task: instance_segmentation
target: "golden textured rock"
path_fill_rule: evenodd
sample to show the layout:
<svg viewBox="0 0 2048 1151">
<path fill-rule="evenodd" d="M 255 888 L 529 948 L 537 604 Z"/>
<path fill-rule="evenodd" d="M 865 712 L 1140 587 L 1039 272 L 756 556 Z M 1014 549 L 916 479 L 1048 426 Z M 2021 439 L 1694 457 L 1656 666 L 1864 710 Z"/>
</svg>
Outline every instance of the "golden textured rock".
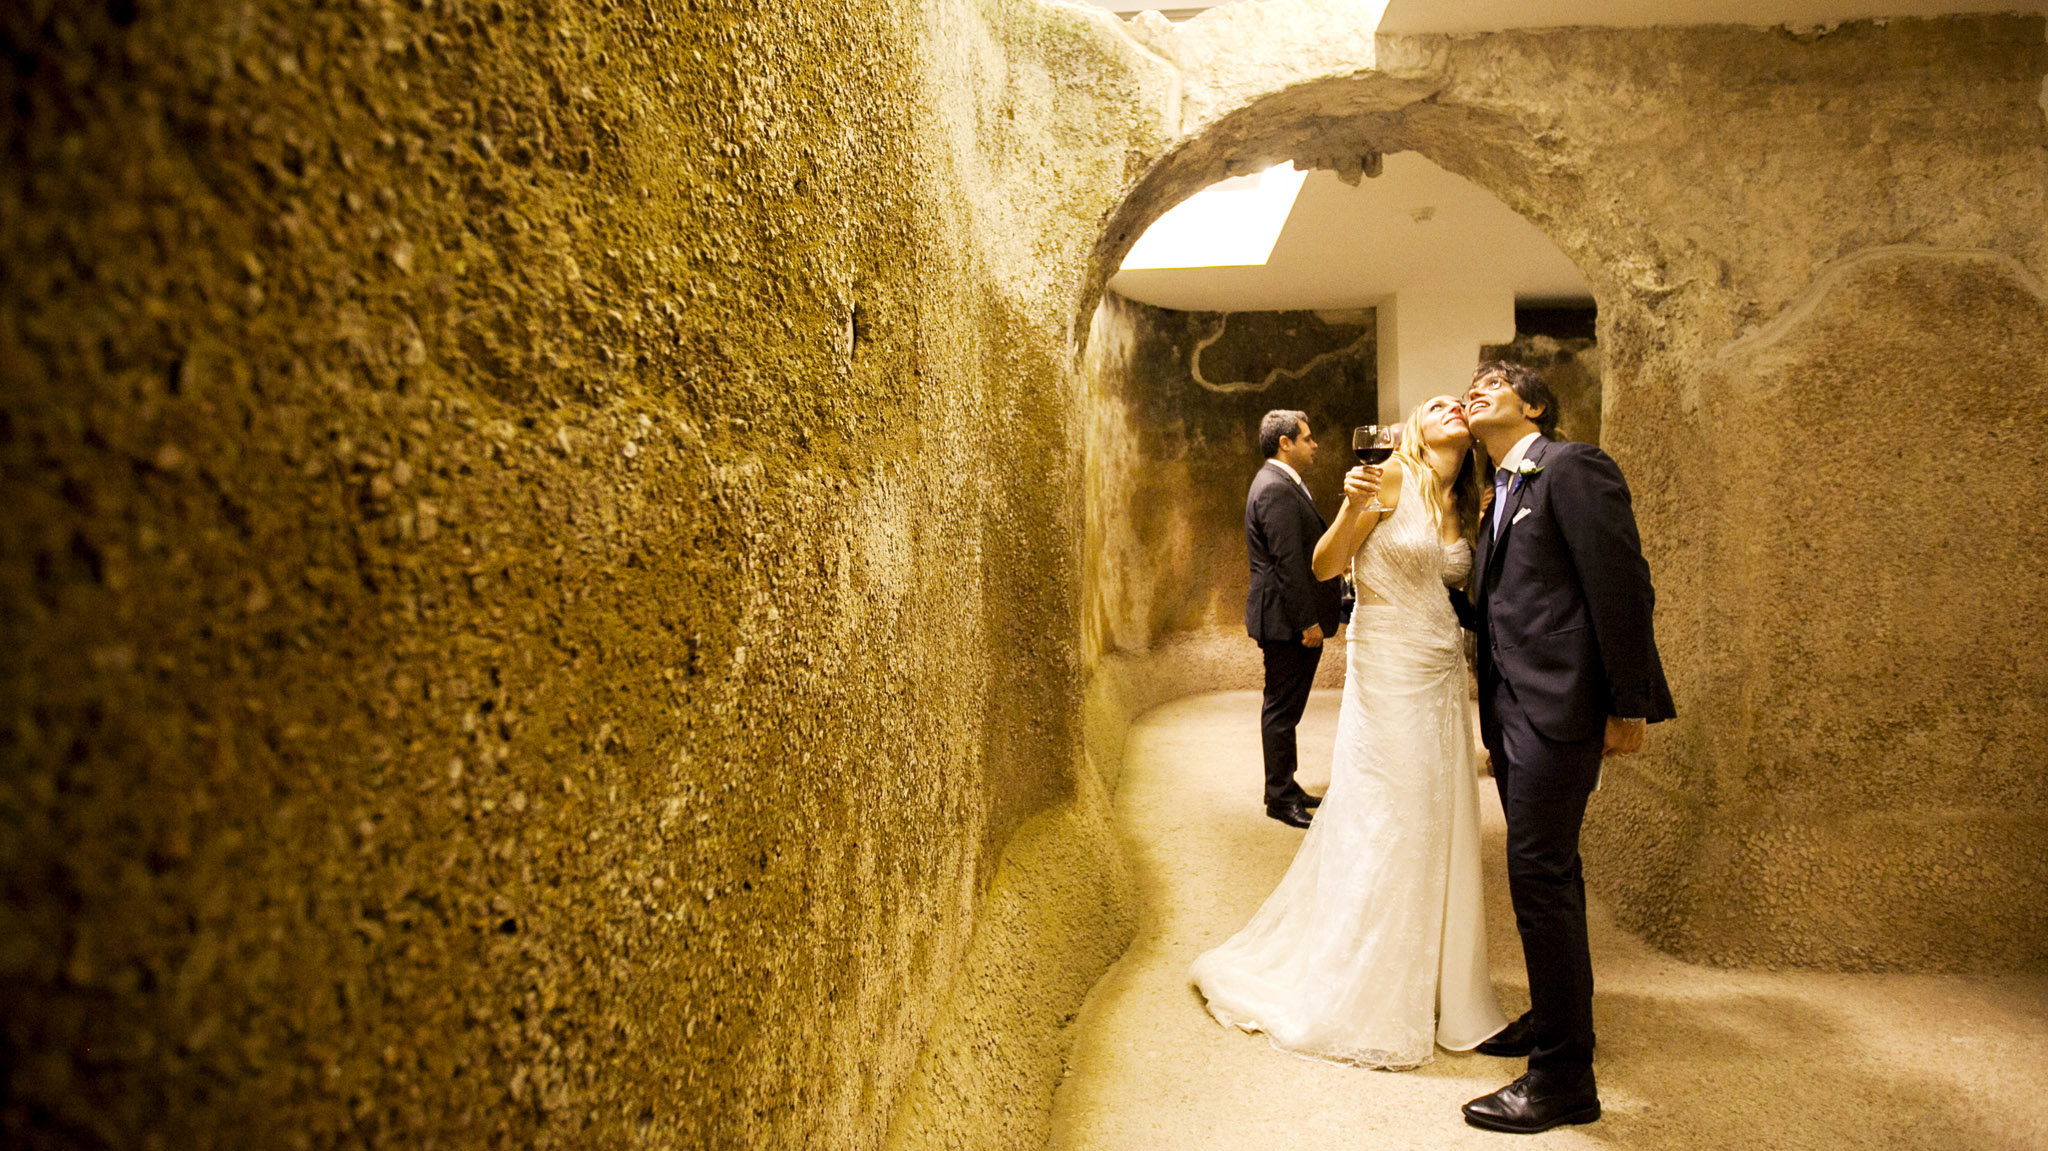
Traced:
<svg viewBox="0 0 2048 1151">
<path fill-rule="evenodd" d="M 2045 963 L 2039 724 L 2037 477 L 2020 414 L 2038 393 L 2044 175 L 2041 21 L 2011 17 L 1849 24 L 1812 36 L 1734 28 L 1381 41 L 1328 25 L 1329 0 L 1232 6 L 1177 29 L 1034 0 L 715 3 L 56 3 L 7 5 L 0 209 L 0 544 L 0 826 L 0 1027 L 10 1062 L 0 1132 L 14 1146 L 882 1146 L 1032 1139 L 1057 1076 L 1063 1018 L 1131 928 L 1102 806 L 1132 711 L 1224 673 L 1194 610 L 1134 610 L 1102 585 L 1084 351 L 1101 281 L 1147 220 L 1234 164 L 1415 149 L 1502 195 L 1582 263 L 1602 306 L 1603 440 L 1630 471 L 1650 548 L 1683 720 L 1601 794 L 1593 872 L 1634 927 L 1682 953 L 1734 961 L 1928 969 Z M 1887 410 L 1916 403 L 2001 452 L 1990 466 L 1896 444 L 1927 484 L 1844 503 L 1863 463 L 1803 413 L 1847 391 Z M 1149 655 L 1102 645 L 1096 611 L 1144 625 Z M 1904 245 L 1943 250 L 1852 265 L 1855 253 Z"/>
</svg>

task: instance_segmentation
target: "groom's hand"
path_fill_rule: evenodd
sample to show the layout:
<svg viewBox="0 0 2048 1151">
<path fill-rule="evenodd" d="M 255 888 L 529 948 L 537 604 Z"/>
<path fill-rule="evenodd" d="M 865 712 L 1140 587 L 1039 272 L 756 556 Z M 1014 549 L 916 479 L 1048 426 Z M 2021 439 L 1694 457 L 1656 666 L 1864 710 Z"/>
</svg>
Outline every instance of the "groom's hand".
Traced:
<svg viewBox="0 0 2048 1151">
<path fill-rule="evenodd" d="M 1302 642 L 1305 647 L 1318 648 L 1323 645 L 1324 635 L 1319 623 L 1306 630 L 1302 633 Z"/>
<path fill-rule="evenodd" d="M 1624 719 L 1611 716 L 1607 718 L 1602 757 L 1633 755 L 1639 752 L 1645 747 L 1648 723 L 1640 719 Z"/>
</svg>

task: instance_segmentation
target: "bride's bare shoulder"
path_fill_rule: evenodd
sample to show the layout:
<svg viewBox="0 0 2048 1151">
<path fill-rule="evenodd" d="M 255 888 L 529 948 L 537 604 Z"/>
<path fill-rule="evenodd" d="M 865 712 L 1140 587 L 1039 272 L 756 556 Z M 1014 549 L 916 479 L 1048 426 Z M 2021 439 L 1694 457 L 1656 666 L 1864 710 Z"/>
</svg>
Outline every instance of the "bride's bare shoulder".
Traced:
<svg viewBox="0 0 2048 1151">
<path fill-rule="evenodd" d="M 1391 457 L 1381 465 L 1381 478 L 1378 499 L 1383 506 L 1391 508 L 1398 502 L 1403 486 L 1405 470 L 1401 460 L 1397 457 Z"/>
</svg>

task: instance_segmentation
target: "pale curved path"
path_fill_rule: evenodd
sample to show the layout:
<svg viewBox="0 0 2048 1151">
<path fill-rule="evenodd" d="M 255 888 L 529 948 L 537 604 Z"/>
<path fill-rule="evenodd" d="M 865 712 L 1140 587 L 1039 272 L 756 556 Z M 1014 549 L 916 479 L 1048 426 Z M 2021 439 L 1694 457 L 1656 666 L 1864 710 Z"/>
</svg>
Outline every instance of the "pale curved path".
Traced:
<svg viewBox="0 0 2048 1151">
<path fill-rule="evenodd" d="M 1911 1148 L 1933 1151 L 2048 1149 L 2048 976 L 1985 978 L 1727 972 L 1676 962 L 1617 929 L 1599 905 L 1592 918 L 1605 1120 L 1532 1138 L 1482 1133 L 1463 1124 L 1457 1106 L 1521 1073 L 1521 1062 L 1439 1052 L 1437 1062 L 1411 1073 L 1385 1073 L 1328 1065 L 1275 1052 L 1261 1037 L 1224 1029 L 1209 1019 L 1183 974 L 1193 957 L 1240 927 L 1284 870 L 1302 834 L 1264 817 L 1258 808 L 1257 694 L 1236 692 L 1182 699 L 1147 714 L 1133 729 L 1115 802 L 1118 829 L 1132 862 L 1145 909 L 1135 942 L 1089 996 L 1055 1109 L 1053 1147 L 1069 1151 L 1210 1151 L 1221 1148 L 1696 1148 L 1714 1151 Z M 1500 809 L 1489 780 L 1482 783 L 1493 970 L 1510 1016 L 1526 1006 L 1526 987 L 1505 890 Z M 1304 721 L 1302 782 L 1316 792 L 1326 783 L 1338 694 L 1319 690 Z"/>
</svg>

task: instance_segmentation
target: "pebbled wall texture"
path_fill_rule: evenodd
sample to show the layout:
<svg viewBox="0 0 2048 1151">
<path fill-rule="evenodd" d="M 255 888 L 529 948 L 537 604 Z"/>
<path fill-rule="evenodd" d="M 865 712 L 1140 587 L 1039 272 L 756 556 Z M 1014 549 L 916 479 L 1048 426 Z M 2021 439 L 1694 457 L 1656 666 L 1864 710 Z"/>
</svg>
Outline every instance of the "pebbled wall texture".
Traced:
<svg viewBox="0 0 2048 1151">
<path fill-rule="evenodd" d="M 1415 147 L 1527 213 L 1585 267 L 1601 304 L 1602 440 L 1630 472 L 1663 596 L 1660 622 L 1684 717 L 1602 791 L 1590 835 L 1593 874 L 1627 924 L 1679 953 L 1723 962 L 1931 970 L 2048 965 L 2048 806 L 2040 745 L 2039 472 L 2026 461 L 2043 395 L 2044 42 L 2039 18 L 1969 18 L 1827 29 L 1536 33 L 1374 41 L 1339 0 L 1231 4 L 1176 28 L 1038 0 L 710 1 L 42 2 L 6 7 L 0 285 L 0 875 L 0 1133 L 18 1146 L 1028 1146 L 1042 1137 L 1067 1014 L 1131 924 L 1101 811 L 1128 706 L 1170 686 L 1104 644 L 1088 584 L 1113 542 L 1089 487 L 1098 415 L 1082 372 L 1101 279 L 1146 220 L 1235 165 Z"/>
<path fill-rule="evenodd" d="M 1128 935 L 1128 915 L 1079 733 L 1079 459 L 1066 326 L 1074 284 L 1133 147 L 1162 145 L 1129 70 L 1151 66 L 1101 23 L 1035 4 L 489 0 L 53 3 L 6 7 L 0 285 L 0 697 L 0 1043 L 0 1141 L 19 1147 L 878 1147 L 905 1099 L 943 1096 L 916 1067 L 927 1035 L 1039 1026 L 1028 1060 L 1049 1101 L 1062 1018 Z M 899 1128 L 904 1144 L 958 1139 L 962 1122 L 1042 1124 L 1043 1102 L 963 1067 L 977 1093 Z"/>
</svg>

